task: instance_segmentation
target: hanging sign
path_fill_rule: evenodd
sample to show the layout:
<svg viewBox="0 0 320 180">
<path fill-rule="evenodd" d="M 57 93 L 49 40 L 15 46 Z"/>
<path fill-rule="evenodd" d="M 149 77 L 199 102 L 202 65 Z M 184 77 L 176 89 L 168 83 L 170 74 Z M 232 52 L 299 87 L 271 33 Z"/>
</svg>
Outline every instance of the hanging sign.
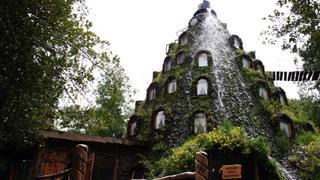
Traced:
<svg viewBox="0 0 320 180">
<path fill-rule="evenodd" d="M 233 164 L 235 165 L 224 165 L 221 167 L 222 175 L 222 179 L 239 179 L 243 178 L 241 176 L 241 171 L 242 165 L 238 164 Z"/>
</svg>

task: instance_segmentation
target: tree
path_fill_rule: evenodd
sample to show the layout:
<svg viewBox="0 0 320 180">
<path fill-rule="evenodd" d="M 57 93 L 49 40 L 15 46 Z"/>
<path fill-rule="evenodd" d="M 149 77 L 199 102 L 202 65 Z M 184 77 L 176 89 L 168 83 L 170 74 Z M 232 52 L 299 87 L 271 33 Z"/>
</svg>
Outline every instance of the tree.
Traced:
<svg viewBox="0 0 320 180">
<path fill-rule="evenodd" d="M 36 134 L 34 131 L 45 127 L 46 121 L 52 121 L 55 117 L 55 113 L 58 108 L 58 101 L 63 95 L 73 99 L 79 93 L 86 91 L 87 85 L 94 80 L 93 73 L 99 71 L 105 72 L 106 78 L 114 75 L 113 68 L 118 67 L 119 59 L 113 57 L 108 48 L 109 44 L 107 41 L 103 41 L 90 30 L 91 22 L 86 19 L 87 9 L 83 0 L 1 0 L 0 5 L 0 96 L 0 150 L 5 150 L 10 151 L 11 147 L 17 149 L 17 145 L 22 145 L 33 144 L 34 140 L 32 134 Z"/>
<path fill-rule="evenodd" d="M 131 97 L 134 92 L 131 91 L 131 88 L 128 84 L 128 78 L 122 75 L 125 71 L 121 68 L 115 68 L 116 70 L 113 74 L 108 76 L 104 75 L 103 81 L 100 82 L 98 86 L 98 96 L 96 101 L 98 106 L 96 110 L 97 114 L 96 120 L 100 123 L 95 123 L 91 125 L 89 131 L 94 134 L 101 135 L 109 136 L 120 135 L 125 131 L 126 127 L 126 121 L 132 113 L 132 109 L 130 104 L 132 101 Z"/>
<path fill-rule="evenodd" d="M 104 73 L 102 76 L 102 81 L 99 82 L 97 90 L 96 105 L 97 106 L 86 108 L 79 106 L 72 106 L 61 109 L 58 124 L 59 127 L 62 128 L 77 132 L 95 135 L 106 136 L 115 136 L 119 137 L 122 136 L 126 126 L 126 122 L 132 112 L 131 103 L 132 102 L 131 97 L 134 92 L 131 89 L 128 82 L 128 78 L 124 74 L 124 70 L 120 66 L 116 65 L 116 66 L 112 68 L 113 72 L 108 71 L 108 74 Z"/>
<path fill-rule="evenodd" d="M 266 35 L 266 42 L 273 43 L 280 39 L 282 40 L 282 48 L 285 50 L 291 50 L 291 52 L 299 55 L 304 63 L 304 69 L 307 71 L 311 70 L 318 71 L 320 68 L 320 28 L 320 2 L 317 0 L 278 0 L 277 4 L 279 8 L 274 10 L 273 14 L 268 16 L 269 21 L 271 21 L 271 24 L 267 30 L 262 34 Z M 320 91 L 320 83 L 318 82 L 315 87 Z"/>
</svg>

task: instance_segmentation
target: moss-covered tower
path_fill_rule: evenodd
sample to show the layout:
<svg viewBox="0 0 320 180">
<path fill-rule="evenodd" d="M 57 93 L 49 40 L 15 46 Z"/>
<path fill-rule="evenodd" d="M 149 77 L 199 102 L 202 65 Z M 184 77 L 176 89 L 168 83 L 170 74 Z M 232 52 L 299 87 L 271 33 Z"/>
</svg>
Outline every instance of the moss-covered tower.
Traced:
<svg viewBox="0 0 320 180">
<path fill-rule="evenodd" d="M 210 9 L 210 2 L 204 1 L 199 7 L 189 22 L 188 26 L 184 32 L 180 34 L 178 40 L 168 46 L 166 56 L 164 60 L 162 71 L 153 73 L 153 80 L 147 91 L 145 101 L 136 103 L 136 111 L 129 121 L 128 132 L 128 137 L 143 140 L 147 140 L 156 144 L 156 148 L 175 147 L 180 145 L 188 138 L 198 133 L 207 132 L 225 120 L 229 120 L 235 125 L 243 127 L 249 136 L 256 136 L 260 135 L 271 136 L 274 132 L 271 124 L 268 122 L 270 118 L 261 113 L 261 101 L 266 101 L 273 98 L 286 102 L 285 92 L 281 91 L 277 91 L 278 96 L 273 96 L 272 91 L 276 89 L 273 84 L 265 73 L 262 62 L 256 59 L 254 52 L 244 52 L 241 39 L 235 35 L 230 35 L 227 29 L 227 25 L 219 21 L 214 10 Z"/>
</svg>

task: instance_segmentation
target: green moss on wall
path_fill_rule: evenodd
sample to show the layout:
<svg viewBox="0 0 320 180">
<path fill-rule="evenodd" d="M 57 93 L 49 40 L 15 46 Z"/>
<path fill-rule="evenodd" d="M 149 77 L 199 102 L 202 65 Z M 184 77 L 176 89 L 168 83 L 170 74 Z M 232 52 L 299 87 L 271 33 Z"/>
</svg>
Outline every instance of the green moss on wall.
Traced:
<svg viewBox="0 0 320 180">
<path fill-rule="evenodd" d="M 261 138 L 251 139 L 247 139 L 247 138 L 243 129 L 239 127 L 233 127 L 225 124 L 229 123 L 222 123 L 224 124 L 214 129 L 210 132 L 205 134 L 200 134 L 193 138 L 187 141 L 181 146 L 170 150 L 170 153 L 165 157 L 160 158 L 158 161 L 154 162 L 154 166 L 150 172 L 150 177 L 154 177 L 160 174 L 163 175 L 175 174 L 187 171 L 194 171 L 194 157 L 197 151 L 207 151 L 211 149 L 219 149 L 219 151 L 236 152 L 241 152 L 244 154 L 249 154 L 253 155 L 256 161 L 259 161 L 265 170 L 270 173 L 270 177 L 273 179 L 283 179 L 276 165 L 271 162 L 268 158 L 270 151 L 269 147 L 265 139 Z"/>
</svg>

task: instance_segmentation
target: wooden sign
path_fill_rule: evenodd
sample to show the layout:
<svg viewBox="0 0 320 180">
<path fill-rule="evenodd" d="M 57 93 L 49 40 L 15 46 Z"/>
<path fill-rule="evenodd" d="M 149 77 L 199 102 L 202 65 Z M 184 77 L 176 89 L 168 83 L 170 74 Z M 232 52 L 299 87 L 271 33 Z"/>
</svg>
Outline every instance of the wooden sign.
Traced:
<svg viewBox="0 0 320 180">
<path fill-rule="evenodd" d="M 242 178 L 241 173 L 241 171 L 242 165 L 238 164 L 233 164 L 235 165 L 224 165 L 221 167 L 222 173 L 222 179 L 240 179 Z"/>
</svg>

